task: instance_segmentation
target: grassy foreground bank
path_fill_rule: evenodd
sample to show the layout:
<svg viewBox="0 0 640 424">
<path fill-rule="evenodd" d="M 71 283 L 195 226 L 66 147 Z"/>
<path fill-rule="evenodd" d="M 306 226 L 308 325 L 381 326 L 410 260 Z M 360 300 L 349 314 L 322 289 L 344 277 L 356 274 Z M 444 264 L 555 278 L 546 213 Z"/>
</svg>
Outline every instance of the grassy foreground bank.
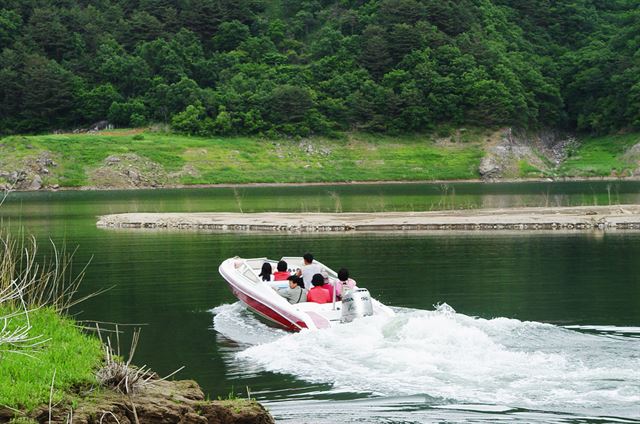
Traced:
<svg viewBox="0 0 640 424">
<path fill-rule="evenodd" d="M 171 380 L 160 378 L 145 366 L 138 368 L 116 355 L 109 340 L 103 346 L 102 339 L 85 333 L 82 327 L 68 315 L 70 306 L 83 300 L 74 298 L 85 271 L 72 273 L 72 254 L 67 254 L 64 248 L 56 249 L 50 260 L 37 259 L 37 243 L 35 238 L 14 238 L 0 227 L 0 423 L 89 422 L 111 423 L 130 422 L 157 422 L 191 424 L 213 423 L 228 424 L 242 422 L 273 423 L 273 417 L 253 399 L 234 399 L 226 401 L 208 401 L 197 383 L 191 380 Z M 116 336 L 115 350 L 119 352 L 119 336 Z M 137 335 L 132 343 L 137 343 Z"/>
<path fill-rule="evenodd" d="M 16 350 L 12 345 L 0 343 L 0 406 L 7 406 L 15 409 L 30 410 L 40 405 L 48 404 L 50 397 L 54 405 L 62 401 L 73 403 L 72 393 L 84 387 L 88 388 L 97 384 L 95 373 L 102 363 L 104 352 L 98 338 L 83 334 L 73 321 L 48 308 L 45 308 L 29 312 L 30 334 L 36 336 L 32 343 L 41 343 L 29 349 Z M 22 312 L 9 321 L 9 329 L 16 329 L 26 324 L 27 317 Z M 16 311 L 6 307 L 0 307 L 0 316 L 5 316 Z M 53 382 L 53 392 L 51 388 Z"/>
<path fill-rule="evenodd" d="M 380 136 L 360 133 L 346 134 L 337 139 L 322 138 L 269 140 L 243 137 L 207 138 L 133 130 L 120 130 L 89 134 L 71 134 L 6 137 L 0 140 L 0 185 L 22 177 L 24 183 L 22 189 L 38 189 L 44 187 L 70 187 L 123 188 L 240 183 L 286 183 L 400 180 L 426 181 L 439 180 L 480 179 L 479 167 L 490 146 L 501 137 L 498 132 L 484 129 L 455 130 L 447 135 Z M 640 134 L 619 135 L 583 138 L 568 151 L 566 160 L 559 165 L 554 165 L 533 148 L 529 157 L 508 156 L 500 160 L 515 162 L 516 173 L 508 174 L 508 178 L 554 177 L 563 178 L 602 177 L 632 177 L 640 166 Z"/>
</svg>

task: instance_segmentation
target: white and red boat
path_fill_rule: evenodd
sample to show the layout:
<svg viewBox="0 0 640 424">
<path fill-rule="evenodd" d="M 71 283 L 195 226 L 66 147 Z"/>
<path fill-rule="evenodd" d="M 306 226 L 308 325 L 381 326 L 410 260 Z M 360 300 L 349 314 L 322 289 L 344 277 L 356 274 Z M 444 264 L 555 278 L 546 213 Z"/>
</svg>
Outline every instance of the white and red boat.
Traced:
<svg viewBox="0 0 640 424">
<path fill-rule="evenodd" d="M 248 259 L 235 257 L 225 260 L 219 267 L 219 272 L 229 285 L 234 295 L 252 311 L 279 327 L 291 331 L 299 331 L 303 329 L 320 329 L 329 328 L 338 324 L 349 322 L 360 317 L 372 315 L 382 315 L 391 316 L 395 315 L 392 309 L 371 297 L 367 289 L 358 287 L 345 293 L 342 300 L 335 300 L 329 303 L 321 304 L 313 302 L 306 302 L 291 304 L 273 289 L 288 288 L 288 281 L 263 281 L 259 276 L 262 266 L 266 262 L 271 263 L 274 270 L 278 261 L 270 260 L 266 258 L 254 258 Z M 303 258 L 293 257 L 283 257 L 290 271 L 303 267 Z M 323 267 L 327 273 L 330 283 L 338 282 L 337 275 L 334 271 L 322 264 L 314 261 Z"/>
</svg>

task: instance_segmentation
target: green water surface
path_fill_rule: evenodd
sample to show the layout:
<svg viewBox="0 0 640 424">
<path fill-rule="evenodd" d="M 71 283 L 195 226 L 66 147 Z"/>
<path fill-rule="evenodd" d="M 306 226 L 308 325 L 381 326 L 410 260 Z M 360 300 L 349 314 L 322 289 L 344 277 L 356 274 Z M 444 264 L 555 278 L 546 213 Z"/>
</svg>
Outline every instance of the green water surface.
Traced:
<svg viewBox="0 0 640 424">
<path fill-rule="evenodd" d="M 84 294 L 112 286 L 111 290 L 80 305 L 75 311 L 78 319 L 145 325 L 135 359 L 164 375 L 183 365 L 187 366 L 178 377 L 197 379 L 211 398 L 227 395 L 231 389 L 250 385 L 255 392 L 306 384 L 285 376 L 266 373 L 238 376 L 224 352 L 234 343 L 223 339 L 212 330 L 212 307 L 236 302 L 216 270 L 223 260 L 232 256 L 277 258 L 311 252 L 332 268 L 348 267 L 352 275 L 379 299 L 390 306 L 432 310 L 434 303 L 445 302 L 463 314 L 487 318 L 505 317 L 560 324 L 640 326 L 640 233 L 630 232 L 520 233 L 356 234 L 271 234 L 104 230 L 95 228 L 97 215 L 122 212 L 279 211 L 412 211 L 459 208 L 612 204 L 639 203 L 640 182 L 595 182 L 579 183 L 457 184 L 418 184 L 252 187 L 143 191 L 12 193 L 0 210 L 3 226 L 38 236 L 44 253 L 48 251 L 46 239 L 77 249 L 76 262 L 83 264 L 91 260 L 82 289 Z"/>
</svg>

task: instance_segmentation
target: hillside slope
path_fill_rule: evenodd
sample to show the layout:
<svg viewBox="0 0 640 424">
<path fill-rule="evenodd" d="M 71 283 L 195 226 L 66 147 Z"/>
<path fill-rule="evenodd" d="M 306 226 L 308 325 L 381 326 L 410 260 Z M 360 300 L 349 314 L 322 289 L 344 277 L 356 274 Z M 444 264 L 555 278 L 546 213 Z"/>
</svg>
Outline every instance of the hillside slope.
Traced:
<svg viewBox="0 0 640 424">
<path fill-rule="evenodd" d="M 317 137 L 297 140 L 289 139 L 268 140 L 248 137 L 194 137 L 134 130 L 113 131 L 89 134 L 64 134 L 40 136 L 11 136 L 0 139 L 0 186 L 23 190 L 70 188 L 100 188 L 105 189 L 171 187 L 217 184 L 268 183 L 299 183 L 369 181 L 418 181 L 539 178 L 635 177 L 640 172 L 640 134 L 576 139 L 551 133 L 519 133 L 509 129 L 490 131 L 479 129 L 459 129 L 449 134 L 396 137 L 351 133 L 337 139 Z"/>
</svg>

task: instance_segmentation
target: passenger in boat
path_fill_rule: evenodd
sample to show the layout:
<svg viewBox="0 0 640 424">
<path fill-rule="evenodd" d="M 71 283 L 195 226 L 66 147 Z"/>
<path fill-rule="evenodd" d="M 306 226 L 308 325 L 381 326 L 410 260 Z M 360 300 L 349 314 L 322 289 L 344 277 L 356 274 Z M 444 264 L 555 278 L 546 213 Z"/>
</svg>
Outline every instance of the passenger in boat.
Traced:
<svg viewBox="0 0 640 424">
<path fill-rule="evenodd" d="M 288 264 L 284 261 L 282 260 L 278 262 L 277 267 L 277 271 L 273 274 L 274 278 L 274 281 L 280 281 L 287 280 L 290 275 L 290 274 L 287 270 Z"/>
<path fill-rule="evenodd" d="M 324 280 L 324 283 L 323 288 L 329 291 L 332 301 L 333 301 L 334 292 L 335 288 L 334 287 L 334 283 L 330 281 L 329 276 L 327 271 L 326 270 L 321 272 L 321 274 Z"/>
<path fill-rule="evenodd" d="M 325 287 L 324 277 L 319 272 L 313 276 L 311 281 L 314 287 L 310 289 L 307 295 L 307 302 L 313 302 L 323 304 L 332 302 L 332 296 L 329 291 Z"/>
<path fill-rule="evenodd" d="M 302 275 L 306 287 L 311 287 L 312 279 L 315 274 L 321 274 L 326 269 L 316 262 L 314 264 L 314 256 L 310 253 L 304 253 L 303 258 L 304 264 L 299 275 Z"/>
<path fill-rule="evenodd" d="M 257 276 L 261 277 L 262 281 L 273 281 L 272 268 L 271 264 L 267 262 L 266 262 L 264 263 L 263 263 L 261 271 L 259 275 Z"/>
<path fill-rule="evenodd" d="M 343 293 L 356 287 L 356 281 L 350 278 L 349 277 L 349 271 L 345 268 L 341 268 L 337 273 L 339 281 L 336 284 L 335 288 L 337 297 L 340 298 L 342 297 Z"/>
<path fill-rule="evenodd" d="M 290 304 L 296 304 L 302 302 L 307 302 L 307 292 L 304 288 L 300 287 L 300 283 L 302 282 L 302 278 L 296 275 L 292 275 L 288 277 L 289 283 L 289 289 L 281 289 L 277 291 L 279 295 L 287 299 Z"/>
</svg>

